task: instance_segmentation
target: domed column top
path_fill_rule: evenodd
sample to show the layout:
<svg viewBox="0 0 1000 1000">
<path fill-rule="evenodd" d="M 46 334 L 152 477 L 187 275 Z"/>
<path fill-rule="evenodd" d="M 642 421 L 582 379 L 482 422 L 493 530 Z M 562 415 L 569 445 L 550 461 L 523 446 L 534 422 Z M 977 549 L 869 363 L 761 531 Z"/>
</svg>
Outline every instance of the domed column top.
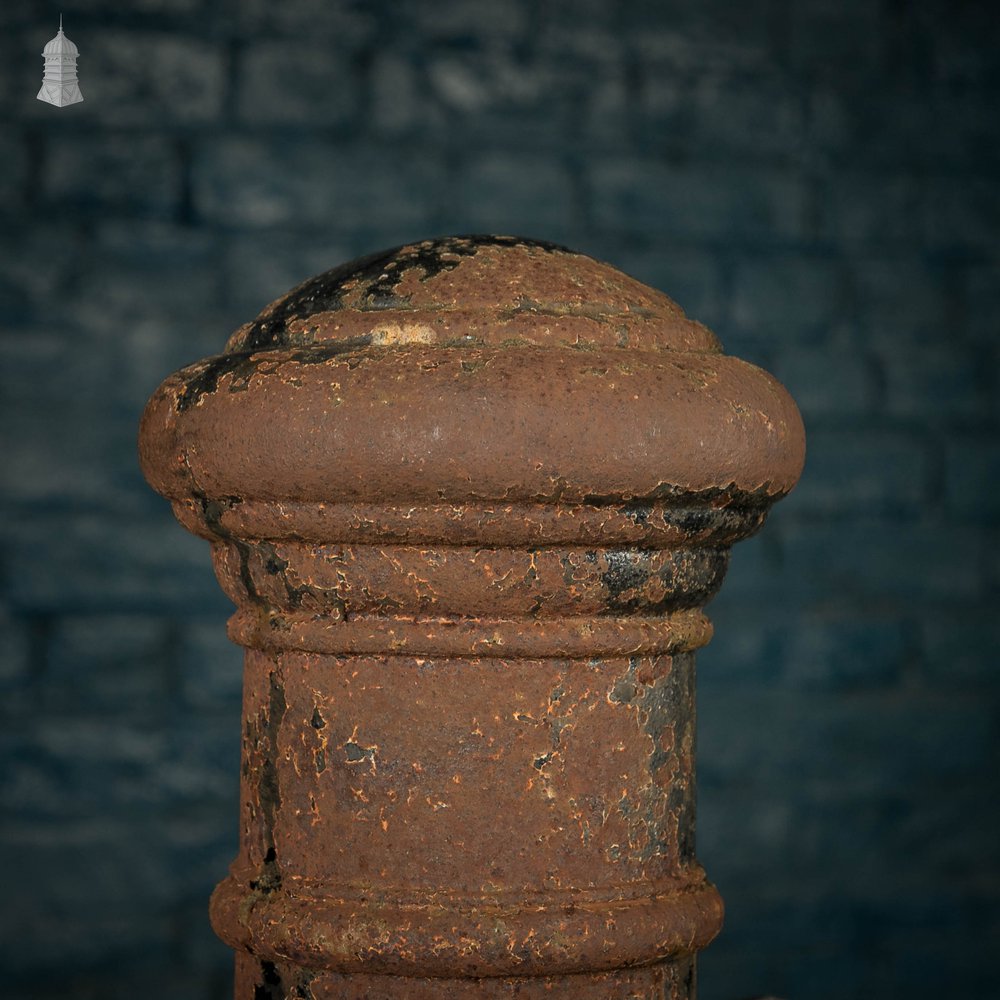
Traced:
<svg viewBox="0 0 1000 1000">
<path fill-rule="evenodd" d="M 767 505 L 786 493 L 798 479 L 805 451 L 802 425 L 794 403 L 777 381 L 756 367 L 722 354 L 715 336 L 664 295 L 590 257 L 542 242 L 502 237 L 454 237 L 417 243 L 356 260 L 311 279 L 276 301 L 232 336 L 223 354 L 183 369 L 161 386 L 144 416 L 141 446 L 143 469 L 154 488 L 174 501 L 193 496 L 333 504 L 363 501 L 418 503 L 642 504 L 682 497 L 718 507 L 733 504 Z"/>
</svg>

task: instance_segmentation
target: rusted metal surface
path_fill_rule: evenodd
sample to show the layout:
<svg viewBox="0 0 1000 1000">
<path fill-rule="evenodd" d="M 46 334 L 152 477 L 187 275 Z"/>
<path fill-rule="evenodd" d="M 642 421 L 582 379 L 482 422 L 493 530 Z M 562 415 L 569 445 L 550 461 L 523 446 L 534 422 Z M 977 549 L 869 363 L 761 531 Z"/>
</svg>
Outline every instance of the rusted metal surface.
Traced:
<svg viewBox="0 0 1000 1000">
<path fill-rule="evenodd" d="M 211 541 L 218 580 L 237 606 L 229 634 L 246 648 L 240 853 L 212 900 L 213 927 L 237 952 L 237 998 L 693 997 L 695 954 L 721 927 L 722 903 L 694 856 L 694 653 L 712 634 L 701 607 L 721 585 L 731 544 L 759 528 L 771 504 L 795 485 L 803 459 L 803 429 L 793 401 L 767 373 L 722 354 L 713 335 L 664 296 L 596 260 L 545 244 L 498 236 L 431 240 L 350 263 L 302 284 L 232 336 L 226 352 L 169 377 L 147 406 L 139 443 L 145 474 L 188 528 Z"/>
</svg>

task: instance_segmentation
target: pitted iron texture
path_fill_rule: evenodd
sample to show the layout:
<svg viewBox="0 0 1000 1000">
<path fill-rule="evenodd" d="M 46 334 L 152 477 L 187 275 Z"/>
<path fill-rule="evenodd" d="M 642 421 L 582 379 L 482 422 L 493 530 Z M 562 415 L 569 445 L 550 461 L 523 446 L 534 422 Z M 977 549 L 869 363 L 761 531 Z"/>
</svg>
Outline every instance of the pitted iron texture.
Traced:
<svg viewBox="0 0 1000 1000">
<path fill-rule="evenodd" d="M 585 255 L 531 239 L 476 236 L 430 240 L 361 258 L 306 281 L 234 333 L 225 352 L 168 377 L 146 407 L 139 445 L 145 474 L 188 529 L 210 541 L 218 580 L 236 606 L 228 634 L 245 647 L 240 853 L 211 900 L 212 926 L 237 952 L 236 1000 L 363 998 L 370 1000 L 553 1000 L 693 1000 L 695 955 L 721 927 L 722 902 L 695 858 L 695 653 L 712 635 L 702 608 L 722 584 L 732 544 L 759 530 L 772 504 L 792 489 L 802 467 L 804 442 L 800 417 L 786 391 L 764 371 L 723 354 L 714 336 L 664 295 Z"/>
</svg>

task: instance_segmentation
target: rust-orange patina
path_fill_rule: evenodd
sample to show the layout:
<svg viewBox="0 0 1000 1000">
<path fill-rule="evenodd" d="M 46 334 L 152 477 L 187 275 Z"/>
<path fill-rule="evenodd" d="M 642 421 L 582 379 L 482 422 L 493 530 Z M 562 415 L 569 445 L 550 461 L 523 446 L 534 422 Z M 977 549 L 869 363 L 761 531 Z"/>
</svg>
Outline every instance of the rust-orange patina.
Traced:
<svg viewBox="0 0 1000 1000">
<path fill-rule="evenodd" d="M 351 262 L 303 283 L 233 335 L 224 353 L 171 375 L 148 403 L 139 440 L 144 473 L 189 529 L 211 541 L 217 576 L 237 607 L 229 634 L 246 648 L 240 853 L 211 901 L 214 929 L 237 950 L 237 1000 L 292 998 L 689 998 L 694 996 L 694 955 L 721 927 L 722 901 L 694 857 L 694 653 L 712 634 L 701 608 L 721 584 L 732 543 L 751 534 L 800 474 L 805 444 L 799 414 L 785 390 L 764 371 L 722 354 L 714 336 L 663 295 L 592 258 L 537 241 L 502 237 L 456 237 L 418 243 Z"/>
</svg>

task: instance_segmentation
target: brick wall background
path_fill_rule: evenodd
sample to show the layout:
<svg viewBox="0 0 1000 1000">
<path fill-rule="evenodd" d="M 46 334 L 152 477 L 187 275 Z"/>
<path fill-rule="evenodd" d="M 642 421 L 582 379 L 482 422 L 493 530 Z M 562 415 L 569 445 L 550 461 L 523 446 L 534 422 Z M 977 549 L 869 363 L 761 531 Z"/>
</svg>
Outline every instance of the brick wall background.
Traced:
<svg viewBox="0 0 1000 1000">
<path fill-rule="evenodd" d="M 213 580 L 205 544 L 186 535 L 138 476 L 134 440 L 141 404 L 168 371 L 219 349 L 229 332 L 294 283 L 359 253 L 433 234 L 495 230 L 548 238 L 594 254 L 663 289 L 719 333 L 728 350 L 775 371 L 801 403 L 811 450 L 801 488 L 777 509 L 763 535 L 737 548 L 729 581 L 712 609 L 718 637 L 700 659 L 700 856 L 728 902 L 727 928 L 701 962 L 702 998 L 717 1000 L 771 992 L 795 999 L 997 997 L 994 949 L 1000 934 L 1000 774 L 998 335 L 1000 300 L 1000 18 L 991 2 L 871 0 L 545 0 L 229 0 L 211 4 L 190 0 L 6 0 L 0 8 L 0 424 L 3 442 L 0 555 L 0 847 L 5 862 L 0 927 L 3 996 L 44 1000 L 220 1000 L 229 993 L 230 955 L 209 931 L 205 900 L 235 851 L 240 660 L 222 633 L 229 606 Z M 79 50 L 83 105 L 58 110 L 37 101 L 42 50 L 62 13 Z"/>
</svg>

